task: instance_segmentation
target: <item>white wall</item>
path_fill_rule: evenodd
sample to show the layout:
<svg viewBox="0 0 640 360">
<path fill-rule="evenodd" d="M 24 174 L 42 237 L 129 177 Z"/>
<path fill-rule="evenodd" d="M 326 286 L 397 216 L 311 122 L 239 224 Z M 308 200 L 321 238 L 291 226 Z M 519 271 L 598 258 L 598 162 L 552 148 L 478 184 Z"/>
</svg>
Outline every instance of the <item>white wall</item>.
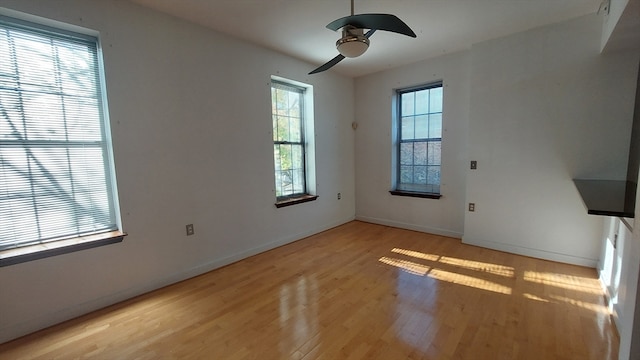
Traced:
<svg viewBox="0 0 640 360">
<path fill-rule="evenodd" d="M 470 68 L 468 51 L 449 55 L 355 79 L 357 128 L 356 133 L 356 218 L 360 220 L 460 238 L 463 234 L 466 172 L 468 159 L 467 150 Z M 414 198 L 390 195 L 393 153 L 391 131 L 392 101 L 395 89 L 433 82 L 443 80 L 444 95 L 441 187 L 442 199 Z"/>
<path fill-rule="evenodd" d="M 0 269 L 0 342 L 205 271 L 352 220 L 355 212 L 354 176 L 353 81 L 330 72 L 312 76 L 305 75 L 313 66 L 123 1 L 39 0 L 0 0 L 0 6 L 100 31 L 103 48 L 111 124 L 123 226 L 128 235 L 123 243 L 6 267 Z M 317 180 L 318 201 L 279 209 L 275 208 L 269 83 L 272 74 L 314 85 Z M 195 235 L 186 238 L 184 225 L 195 224 Z M 342 199 L 337 201 L 336 192 L 342 192 Z"/>
<path fill-rule="evenodd" d="M 634 313 L 638 311 L 637 306 L 637 300 L 638 280 L 640 265 L 640 228 L 635 227 L 640 225 L 638 221 L 640 217 L 640 207 L 636 206 L 634 226 L 634 232 L 627 232 L 622 244 L 618 251 L 622 252 L 620 274 L 621 272 L 617 302 L 614 306 L 614 314 L 617 326 L 620 336 L 620 344 L 619 359 L 629 359 L 632 340 L 632 335 L 634 328 Z M 638 336 L 638 323 L 635 323 L 636 330 L 636 339 Z M 636 196 L 636 204 L 640 204 L 640 196 Z"/>
<path fill-rule="evenodd" d="M 608 11 L 602 10 L 604 19 L 601 38 L 601 50 L 604 50 L 609 42 L 611 37 L 629 2 L 629 0 L 609 0 Z"/>
<path fill-rule="evenodd" d="M 572 180 L 576 178 L 625 180 L 633 110 L 638 53 L 634 52 L 600 55 L 600 33 L 603 25 L 596 14 L 474 45 L 472 49 L 472 68 L 469 143 L 469 152 L 478 163 L 478 170 L 467 173 L 467 201 L 476 203 L 476 211 L 465 216 L 464 242 L 536 257 L 595 267 L 600 253 L 602 217 L 588 216 Z"/>
</svg>

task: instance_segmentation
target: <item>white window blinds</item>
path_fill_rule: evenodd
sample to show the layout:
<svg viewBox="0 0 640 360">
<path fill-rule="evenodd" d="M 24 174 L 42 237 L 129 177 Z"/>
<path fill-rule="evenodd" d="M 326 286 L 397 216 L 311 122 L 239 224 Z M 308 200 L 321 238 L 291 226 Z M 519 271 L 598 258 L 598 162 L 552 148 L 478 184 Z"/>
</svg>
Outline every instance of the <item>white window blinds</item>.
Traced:
<svg viewBox="0 0 640 360">
<path fill-rule="evenodd" d="M 31 24 L 0 16 L 0 250 L 110 231 L 117 230 L 107 126 L 103 108 L 98 57 L 97 38 Z"/>
</svg>

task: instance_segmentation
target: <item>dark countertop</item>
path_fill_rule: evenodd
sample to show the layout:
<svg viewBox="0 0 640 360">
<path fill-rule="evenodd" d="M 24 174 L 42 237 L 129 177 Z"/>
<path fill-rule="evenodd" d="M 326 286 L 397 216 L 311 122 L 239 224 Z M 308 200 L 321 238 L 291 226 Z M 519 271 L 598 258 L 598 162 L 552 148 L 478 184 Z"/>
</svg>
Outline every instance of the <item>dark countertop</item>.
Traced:
<svg viewBox="0 0 640 360">
<path fill-rule="evenodd" d="M 618 180 L 589 180 L 575 179 L 574 182 L 578 190 L 587 209 L 588 214 L 621 217 L 633 218 L 635 214 L 636 183 L 630 181 Z"/>
</svg>

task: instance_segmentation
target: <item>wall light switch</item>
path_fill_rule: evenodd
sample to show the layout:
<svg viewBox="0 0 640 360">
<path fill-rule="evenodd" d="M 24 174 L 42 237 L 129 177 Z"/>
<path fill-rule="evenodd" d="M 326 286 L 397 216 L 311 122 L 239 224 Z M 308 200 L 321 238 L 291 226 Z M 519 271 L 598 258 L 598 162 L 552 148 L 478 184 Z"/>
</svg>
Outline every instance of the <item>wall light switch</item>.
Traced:
<svg viewBox="0 0 640 360">
<path fill-rule="evenodd" d="M 470 163 L 470 169 L 474 170 L 477 169 L 477 161 L 473 160 Z"/>
</svg>

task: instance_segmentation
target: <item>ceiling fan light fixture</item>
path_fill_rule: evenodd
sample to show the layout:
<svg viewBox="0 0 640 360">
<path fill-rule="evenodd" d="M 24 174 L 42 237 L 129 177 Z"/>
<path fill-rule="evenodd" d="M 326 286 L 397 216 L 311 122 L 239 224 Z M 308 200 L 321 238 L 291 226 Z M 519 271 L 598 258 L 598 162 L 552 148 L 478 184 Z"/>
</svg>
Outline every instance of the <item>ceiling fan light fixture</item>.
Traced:
<svg viewBox="0 0 640 360">
<path fill-rule="evenodd" d="M 362 35 L 348 35 L 344 36 L 336 42 L 336 46 L 339 53 L 346 57 L 350 58 L 354 58 L 360 56 L 366 52 L 369 46 L 369 39 Z"/>
</svg>

